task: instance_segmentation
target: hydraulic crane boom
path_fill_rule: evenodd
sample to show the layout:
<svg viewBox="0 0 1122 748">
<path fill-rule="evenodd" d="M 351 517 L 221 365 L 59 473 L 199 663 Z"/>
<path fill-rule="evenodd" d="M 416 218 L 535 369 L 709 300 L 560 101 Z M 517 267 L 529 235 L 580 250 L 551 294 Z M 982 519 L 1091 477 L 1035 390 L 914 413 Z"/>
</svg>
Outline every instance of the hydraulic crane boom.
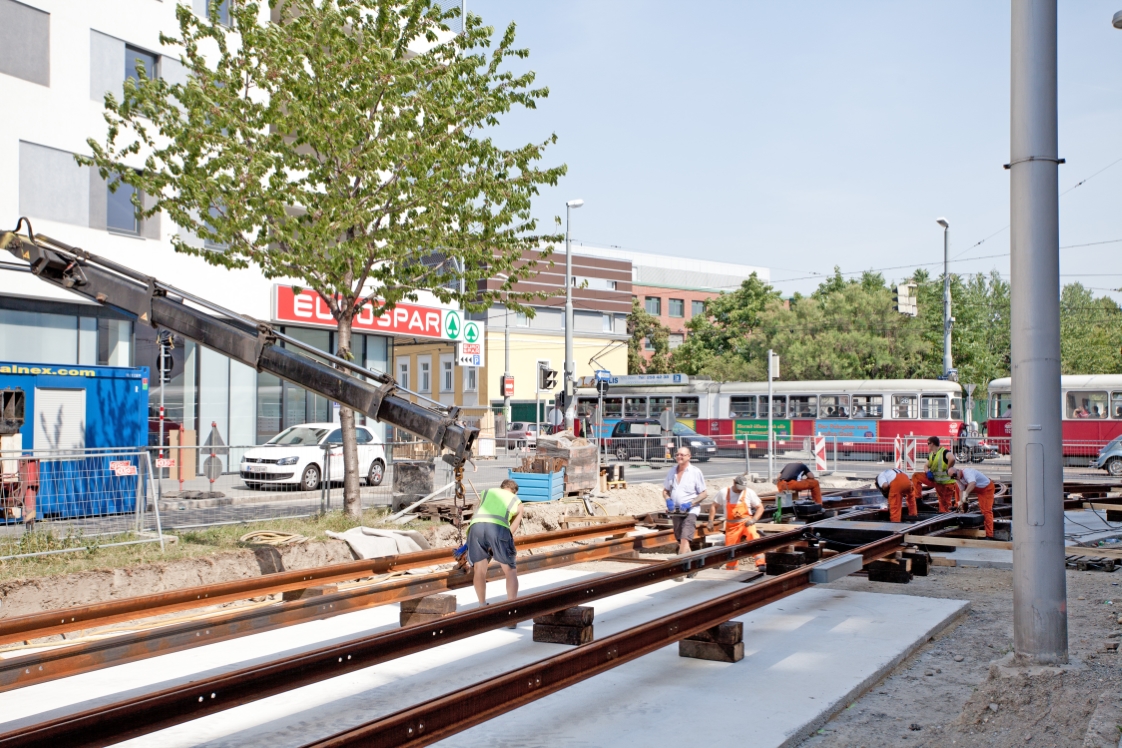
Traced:
<svg viewBox="0 0 1122 748">
<path fill-rule="evenodd" d="M 101 304 L 120 310 L 153 327 L 164 328 L 224 355 L 384 422 L 412 433 L 449 452 L 443 458 L 459 469 L 468 458 L 478 430 L 458 422 L 459 408 L 432 403 L 433 408 L 414 403 L 398 394 L 407 391 L 399 387 L 388 374 L 372 371 L 314 349 L 277 331 L 273 326 L 230 311 L 113 262 L 45 236 L 33 234 L 26 218 L 20 220 L 27 225 L 27 236 L 18 235 L 18 229 L 0 234 L 0 246 L 30 265 L 31 272 L 47 282 Z M 348 374 L 346 370 L 375 381 L 367 382 Z M 328 361 L 331 365 L 309 357 L 296 349 Z"/>
</svg>

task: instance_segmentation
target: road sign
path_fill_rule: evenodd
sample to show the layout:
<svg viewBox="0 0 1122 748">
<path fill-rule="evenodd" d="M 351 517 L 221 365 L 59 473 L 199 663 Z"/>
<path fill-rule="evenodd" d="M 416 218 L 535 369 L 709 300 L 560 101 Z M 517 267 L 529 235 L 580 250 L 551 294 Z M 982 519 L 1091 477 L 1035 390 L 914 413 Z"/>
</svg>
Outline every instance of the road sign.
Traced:
<svg viewBox="0 0 1122 748">
<path fill-rule="evenodd" d="M 463 341 L 469 343 L 478 343 L 482 342 L 482 335 L 480 323 L 475 321 L 468 321 L 464 324 L 463 331 Z"/>
<path fill-rule="evenodd" d="M 481 367 L 485 365 L 485 358 L 484 343 L 480 340 L 477 342 L 463 342 L 457 343 L 457 363 L 459 366 L 472 367 Z M 470 325 L 475 323 L 467 323 Z"/>
<path fill-rule="evenodd" d="M 126 462 L 123 464 L 118 464 L 118 467 L 113 468 L 115 476 L 121 477 L 126 476 L 133 476 L 137 475 L 137 467 L 130 463 Z"/>
<path fill-rule="evenodd" d="M 502 388 L 504 397 L 509 397 L 514 395 L 514 375 L 503 376 Z"/>
<path fill-rule="evenodd" d="M 204 462 L 204 475 L 212 482 L 217 480 L 222 476 L 223 467 L 221 459 L 215 456 L 208 456 Z"/>
<path fill-rule="evenodd" d="M 594 376 L 594 381 L 611 381 L 611 372 L 607 370 L 596 370 Z"/>
<path fill-rule="evenodd" d="M 176 460 L 172 458 L 157 458 L 155 461 L 155 466 L 158 468 L 167 468 L 176 467 Z"/>
<path fill-rule="evenodd" d="M 661 412 L 659 416 L 659 421 L 660 425 L 664 431 L 670 431 L 672 428 L 676 420 L 670 410 L 666 409 Z"/>
<path fill-rule="evenodd" d="M 564 421 L 564 415 L 563 411 L 555 407 L 549 409 L 546 415 L 546 419 L 549 424 L 555 426 L 561 425 Z"/>
</svg>

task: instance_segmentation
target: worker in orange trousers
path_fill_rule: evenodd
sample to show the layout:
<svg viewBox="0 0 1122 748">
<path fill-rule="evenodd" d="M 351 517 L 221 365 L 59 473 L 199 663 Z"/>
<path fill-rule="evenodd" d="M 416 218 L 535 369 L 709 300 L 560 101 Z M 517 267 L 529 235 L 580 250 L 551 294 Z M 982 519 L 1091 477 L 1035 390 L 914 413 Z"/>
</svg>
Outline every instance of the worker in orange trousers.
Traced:
<svg viewBox="0 0 1122 748">
<path fill-rule="evenodd" d="M 891 522 L 901 522 L 903 501 L 907 501 L 909 514 L 913 516 L 918 513 L 912 483 L 905 472 L 891 467 L 877 476 L 876 481 L 877 487 L 888 500 L 889 513 Z"/>
<path fill-rule="evenodd" d="M 965 511 L 969 497 L 972 493 L 977 496 L 979 510 L 983 516 L 986 537 L 994 540 L 994 516 L 993 512 L 995 489 L 995 483 L 979 471 L 972 468 L 961 468 L 956 466 L 949 469 L 949 474 L 955 478 L 962 490 L 960 506 L 961 510 Z"/>
<path fill-rule="evenodd" d="M 955 457 L 949 449 L 941 446 L 939 437 L 932 436 L 928 438 L 929 453 L 925 472 L 917 472 L 912 475 L 913 494 L 918 501 L 924 488 L 934 487 L 938 501 L 939 513 L 951 512 L 959 500 L 959 490 L 956 481 L 948 475 L 948 469 L 955 464 Z"/>
<path fill-rule="evenodd" d="M 747 476 L 739 475 L 734 478 L 732 486 L 724 491 L 725 507 L 725 547 L 742 542 L 758 539 L 759 534 L 755 527 L 756 522 L 760 520 L 764 511 L 763 503 L 755 491 L 748 487 Z M 709 531 L 713 532 L 715 510 L 717 502 L 709 503 L 708 524 Z M 754 558 L 758 567 L 764 564 L 764 556 L 760 553 Z M 726 564 L 726 569 L 735 570 L 738 564 L 737 560 Z"/>
<path fill-rule="evenodd" d="M 793 491 L 797 493 L 803 490 L 809 490 L 814 502 L 820 505 L 823 503 L 820 485 L 814 473 L 804 463 L 791 463 L 785 466 L 778 477 L 777 486 L 777 491 Z"/>
</svg>

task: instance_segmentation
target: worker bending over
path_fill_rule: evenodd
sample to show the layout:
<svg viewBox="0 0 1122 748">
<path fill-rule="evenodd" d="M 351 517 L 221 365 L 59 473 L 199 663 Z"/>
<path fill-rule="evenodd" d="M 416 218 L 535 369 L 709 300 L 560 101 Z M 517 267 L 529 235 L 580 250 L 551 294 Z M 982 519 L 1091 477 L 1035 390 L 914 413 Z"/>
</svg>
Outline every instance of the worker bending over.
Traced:
<svg viewBox="0 0 1122 748">
<path fill-rule="evenodd" d="M 903 500 L 907 500 L 910 516 L 918 513 L 912 483 L 904 471 L 894 468 L 890 468 L 877 475 L 876 484 L 878 488 L 888 501 L 890 521 L 896 523 L 902 521 L 902 510 Z"/>
<path fill-rule="evenodd" d="M 950 475 L 957 481 L 961 490 L 960 509 L 965 511 L 969 497 L 972 493 L 977 496 L 979 510 L 983 516 L 986 536 L 989 540 L 994 538 L 994 519 L 993 510 L 995 485 L 993 481 L 976 469 L 970 468 L 963 468 L 955 466 L 949 469 Z"/>
<path fill-rule="evenodd" d="M 917 501 L 925 487 L 934 487 L 938 500 L 939 513 L 950 512 L 958 502 L 959 492 L 957 482 L 947 472 L 955 463 L 955 458 L 951 450 L 940 445 L 940 440 L 936 435 L 928 438 L 929 453 L 926 465 L 926 472 L 915 472 L 912 477 L 913 493 Z"/>
<path fill-rule="evenodd" d="M 757 493 L 748 486 L 748 479 L 743 475 L 737 475 L 730 487 L 718 494 L 718 500 L 723 498 L 725 506 L 725 545 L 730 546 L 742 542 L 758 539 L 759 534 L 754 525 L 762 518 L 764 510 L 763 504 Z M 713 532 L 715 511 L 718 501 L 709 503 L 708 518 L 708 531 Z M 737 569 L 738 561 L 732 561 L 725 565 L 727 569 Z M 756 565 L 764 564 L 764 558 L 761 553 L 755 557 Z"/>
<path fill-rule="evenodd" d="M 821 506 L 822 500 L 820 485 L 814 473 L 804 463 L 790 463 L 783 468 L 778 478 L 777 491 L 794 491 L 797 495 L 799 491 L 806 490 L 810 491 L 814 502 Z"/>
<path fill-rule="evenodd" d="M 672 520 L 675 538 L 679 543 L 679 555 L 690 552 L 690 543 L 695 535 L 697 518 L 700 513 L 701 503 L 708 495 L 703 474 L 697 467 L 690 464 L 691 452 L 688 447 L 680 447 L 675 454 L 676 466 L 669 471 L 664 482 L 663 495 Z"/>
<path fill-rule="evenodd" d="M 519 590 L 516 569 L 516 552 L 513 536 L 518 530 L 522 517 L 522 503 L 516 496 L 519 489 L 517 482 L 511 479 L 505 479 L 498 489 L 487 489 L 482 495 L 480 504 L 475 510 L 468 528 L 466 545 L 468 561 L 473 565 L 473 585 L 480 605 L 486 605 L 487 568 L 491 558 L 498 562 L 505 576 L 507 600 L 515 599 Z"/>
</svg>

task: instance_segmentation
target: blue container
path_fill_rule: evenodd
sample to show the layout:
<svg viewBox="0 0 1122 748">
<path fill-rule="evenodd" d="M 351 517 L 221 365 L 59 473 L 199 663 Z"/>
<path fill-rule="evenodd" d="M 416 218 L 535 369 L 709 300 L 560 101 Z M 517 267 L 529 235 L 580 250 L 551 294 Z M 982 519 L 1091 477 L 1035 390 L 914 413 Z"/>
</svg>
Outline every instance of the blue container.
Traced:
<svg viewBox="0 0 1122 748">
<path fill-rule="evenodd" d="M 147 446 L 147 431 L 149 372 L 147 367 L 109 367 L 22 363 L 0 361 L 0 388 L 21 389 L 25 394 L 26 420 L 20 431 L 23 451 L 42 450 L 39 466 L 40 490 L 35 500 L 39 517 L 64 517 L 95 516 L 135 511 L 139 476 L 117 476 L 108 464 L 112 461 L 128 462 L 139 468 L 137 456 L 124 457 L 107 450 L 141 451 Z M 56 449 L 73 449 L 75 444 L 58 442 L 60 434 L 83 433 L 85 450 L 107 449 L 106 456 L 77 456 L 63 459 L 53 458 L 48 451 Z M 66 406 L 46 406 L 49 398 L 58 400 L 59 390 L 68 395 Z M 84 412 L 75 412 L 74 404 L 83 401 Z"/>
<path fill-rule="evenodd" d="M 524 502 L 543 502 L 560 500 L 564 493 L 564 468 L 563 470 L 550 474 L 527 473 L 508 470 L 508 477 L 516 481 L 519 485 L 518 498 Z"/>
</svg>

